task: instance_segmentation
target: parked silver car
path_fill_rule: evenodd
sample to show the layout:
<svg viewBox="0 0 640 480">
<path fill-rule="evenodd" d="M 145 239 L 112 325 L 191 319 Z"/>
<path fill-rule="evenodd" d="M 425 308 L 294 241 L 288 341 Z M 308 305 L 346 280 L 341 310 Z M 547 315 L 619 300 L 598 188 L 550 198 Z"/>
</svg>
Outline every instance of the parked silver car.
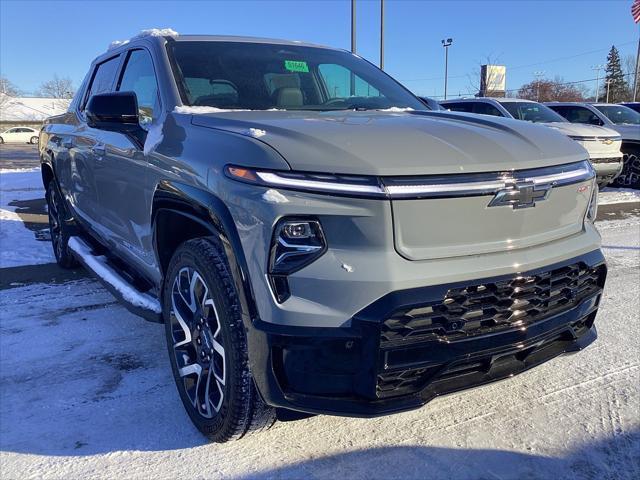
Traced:
<svg viewBox="0 0 640 480">
<path fill-rule="evenodd" d="M 95 272 L 130 311 L 164 324 L 172 370 L 182 402 L 194 424 L 211 440 L 225 441 L 270 427 L 277 417 L 323 413 L 356 416 L 375 416 L 419 407 L 436 396 L 512 376 L 563 353 L 581 350 L 597 338 L 594 323 L 607 271 L 594 224 L 597 195 L 594 172 L 579 144 L 551 129 L 519 121 L 429 111 L 420 100 L 375 66 L 346 51 L 296 42 L 250 38 L 153 34 L 135 38 L 97 57 L 66 114 L 47 120 L 39 142 L 54 250 L 59 264 L 67 268 L 79 261 Z"/>
</svg>

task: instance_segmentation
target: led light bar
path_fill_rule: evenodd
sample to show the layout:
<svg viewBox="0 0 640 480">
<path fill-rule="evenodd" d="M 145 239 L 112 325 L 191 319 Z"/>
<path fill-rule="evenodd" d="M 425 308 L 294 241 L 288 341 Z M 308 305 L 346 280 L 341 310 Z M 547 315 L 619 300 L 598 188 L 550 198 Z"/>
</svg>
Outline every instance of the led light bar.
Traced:
<svg viewBox="0 0 640 480">
<path fill-rule="evenodd" d="M 519 182 L 530 182 L 536 185 L 560 186 L 589 180 L 595 177 L 594 171 L 588 160 L 571 164 L 533 169 L 505 172 L 393 177 L 381 177 L 281 171 L 268 171 L 248 169 L 243 167 L 227 166 L 224 171 L 228 177 L 238 181 L 270 187 L 319 193 L 330 193 L 348 196 L 399 199 L 474 196 L 495 194 L 500 190 L 512 187 Z"/>
<path fill-rule="evenodd" d="M 274 186 L 291 187 L 291 188 L 327 191 L 332 191 L 356 194 L 360 193 L 365 194 L 384 194 L 384 190 L 379 185 L 368 185 L 348 183 L 342 183 L 294 178 L 290 178 L 284 177 L 272 172 L 261 172 L 257 171 L 256 175 L 267 184 Z"/>
</svg>

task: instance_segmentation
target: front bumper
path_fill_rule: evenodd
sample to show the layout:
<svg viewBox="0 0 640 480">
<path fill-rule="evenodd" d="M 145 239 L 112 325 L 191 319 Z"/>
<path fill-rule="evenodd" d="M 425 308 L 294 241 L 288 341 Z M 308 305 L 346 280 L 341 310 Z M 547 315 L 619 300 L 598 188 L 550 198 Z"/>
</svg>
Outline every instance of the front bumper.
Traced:
<svg viewBox="0 0 640 480">
<path fill-rule="evenodd" d="M 249 333 L 250 360 L 255 382 L 265 401 L 272 406 L 312 413 L 370 417 L 416 408 L 437 396 L 509 377 L 533 367 L 561 354 L 581 350 L 596 339 L 595 318 L 605 281 L 606 269 L 602 252 L 596 250 L 585 255 L 543 268 L 514 275 L 398 291 L 384 296 L 355 315 L 348 328 L 323 328 L 283 326 L 257 321 Z M 528 314 L 521 317 L 517 313 L 525 310 Z M 528 306 L 518 311 L 525 300 Z"/>
<path fill-rule="evenodd" d="M 601 183 L 613 181 L 620 173 L 623 167 L 623 158 L 621 155 L 616 157 L 596 158 L 591 158 L 590 161 L 596 173 L 598 183 Z"/>
</svg>

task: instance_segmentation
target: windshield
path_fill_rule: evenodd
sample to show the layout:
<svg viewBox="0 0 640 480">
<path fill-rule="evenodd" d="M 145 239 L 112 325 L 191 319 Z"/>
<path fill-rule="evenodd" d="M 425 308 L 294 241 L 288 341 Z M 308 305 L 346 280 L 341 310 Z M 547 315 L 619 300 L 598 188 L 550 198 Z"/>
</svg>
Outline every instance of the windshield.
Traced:
<svg viewBox="0 0 640 480">
<path fill-rule="evenodd" d="M 623 105 L 602 105 L 600 106 L 596 105 L 595 107 L 610 119 L 615 124 L 632 124 L 636 125 L 640 124 L 640 113 L 637 112 Z"/>
<path fill-rule="evenodd" d="M 369 63 L 347 52 L 313 47 L 237 42 L 197 41 L 169 42 L 167 46 L 175 77 L 180 88 L 183 104 L 191 106 L 206 106 L 224 109 L 241 109 L 260 110 L 271 109 L 296 110 L 359 110 L 401 108 L 428 110 L 426 106 L 391 78 Z"/>
<path fill-rule="evenodd" d="M 546 106 L 535 102 L 500 102 L 501 105 L 516 119 L 534 122 L 550 123 L 553 122 L 562 122 L 566 124 L 567 120 Z"/>
</svg>

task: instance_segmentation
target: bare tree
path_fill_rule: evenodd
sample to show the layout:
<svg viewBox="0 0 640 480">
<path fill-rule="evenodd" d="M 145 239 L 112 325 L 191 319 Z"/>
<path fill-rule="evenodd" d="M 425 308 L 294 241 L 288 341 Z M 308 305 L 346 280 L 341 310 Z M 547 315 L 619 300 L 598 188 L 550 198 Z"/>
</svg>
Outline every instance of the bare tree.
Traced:
<svg viewBox="0 0 640 480">
<path fill-rule="evenodd" d="M 563 83 L 562 77 L 557 77 L 553 80 L 547 79 L 540 79 L 521 86 L 518 92 L 518 97 L 541 102 L 554 101 L 575 101 L 580 102 L 585 100 L 586 92 L 586 88 L 577 84 L 571 84 Z"/>
<path fill-rule="evenodd" d="M 3 108 L 11 99 L 11 97 L 17 97 L 20 93 L 17 87 L 9 80 L 5 76 L 0 76 L 0 108 Z"/>
<path fill-rule="evenodd" d="M 72 99 L 75 93 L 71 79 L 67 77 L 58 78 L 58 75 L 54 75 L 53 79 L 42 83 L 37 93 L 40 96 L 59 99 Z"/>
</svg>

